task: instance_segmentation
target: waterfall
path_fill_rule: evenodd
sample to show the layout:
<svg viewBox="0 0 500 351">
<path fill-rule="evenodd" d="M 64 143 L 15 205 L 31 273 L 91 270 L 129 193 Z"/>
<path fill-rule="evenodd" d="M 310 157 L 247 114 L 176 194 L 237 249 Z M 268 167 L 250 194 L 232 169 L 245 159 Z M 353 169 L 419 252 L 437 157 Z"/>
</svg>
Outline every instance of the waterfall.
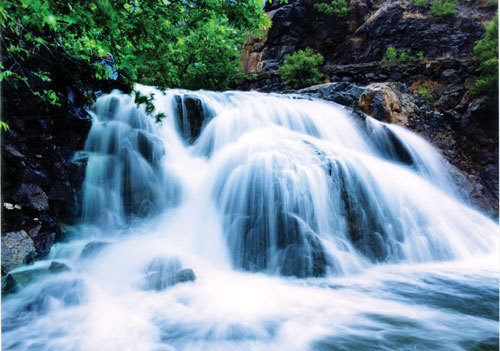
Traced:
<svg viewBox="0 0 500 351">
<path fill-rule="evenodd" d="M 134 104 L 133 98 L 116 91 L 99 98 L 90 112 L 94 121 L 84 149 L 78 156 L 87 159 L 80 224 L 68 241 L 55 245 L 47 259 L 15 270 L 13 274 L 32 277 L 19 292 L 7 297 L 3 304 L 3 348 L 10 350 L 319 350 L 383 349 L 466 349 L 475 343 L 497 343 L 498 293 L 494 260 L 498 252 L 498 225 L 468 204 L 449 176 L 447 163 L 429 143 L 404 128 L 354 114 L 339 105 L 297 97 L 257 93 L 168 90 L 164 92 L 141 86 L 143 94 L 155 93 L 155 108 L 167 116 L 159 125 Z M 460 304 L 432 301 L 442 289 L 449 289 L 449 296 L 484 298 L 479 313 L 464 311 Z M 53 260 L 68 269 L 53 275 Z M 387 330 L 378 339 L 369 334 L 376 330 Z M 465 326 L 477 328 L 462 334 L 455 332 Z M 431 320 L 442 322 L 440 332 Z"/>
</svg>

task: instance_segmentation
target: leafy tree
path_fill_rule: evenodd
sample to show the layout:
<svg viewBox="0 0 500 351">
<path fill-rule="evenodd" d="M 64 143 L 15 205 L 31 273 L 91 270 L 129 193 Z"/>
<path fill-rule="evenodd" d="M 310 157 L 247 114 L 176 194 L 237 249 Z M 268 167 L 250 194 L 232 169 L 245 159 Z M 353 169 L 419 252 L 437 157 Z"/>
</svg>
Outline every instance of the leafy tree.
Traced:
<svg viewBox="0 0 500 351">
<path fill-rule="evenodd" d="M 475 58 L 480 62 L 481 70 L 481 74 L 471 91 L 471 93 L 476 95 L 483 94 L 494 96 L 498 96 L 498 68 L 499 64 L 498 57 L 499 53 L 498 40 L 498 12 L 492 21 L 486 25 L 486 30 L 484 38 L 475 43 L 474 50 Z"/>
<path fill-rule="evenodd" d="M 438 18 L 442 19 L 449 16 L 455 16 L 456 12 L 455 8 L 458 3 L 458 0 L 434 0 L 431 6 L 431 10 L 434 16 Z"/>
<path fill-rule="evenodd" d="M 324 59 L 321 54 L 315 54 L 311 48 L 307 48 L 304 50 L 299 50 L 291 55 L 287 55 L 283 65 L 278 70 L 282 77 L 289 87 L 294 88 L 299 88 L 318 83 L 322 77 L 322 75 L 319 71 L 319 66 L 323 64 Z"/>
<path fill-rule="evenodd" d="M 108 58 L 120 72 L 125 72 L 130 85 L 136 82 L 163 87 L 225 89 L 238 71 L 240 46 L 249 30 L 259 34 L 262 28 L 271 25 L 262 8 L 261 0 L 52 0 L 0 0 L 0 12 L 2 35 L 2 49 L 6 58 L 2 62 L 0 79 L 16 87 L 23 85 L 31 89 L 34 95 L 48 103 L 57 104 L 58 97 L 54 87 L 49 86 L 55 72 L 47 72 L 27 63 L 39 60 L 52 52 L 62 52 L 69 60 L 83 62 L 92 67 L 93 79 L 106 79 L 112 72 L 102 59 Z M 76 84 L 86 82 L 75 72 Z"/>
</svg>

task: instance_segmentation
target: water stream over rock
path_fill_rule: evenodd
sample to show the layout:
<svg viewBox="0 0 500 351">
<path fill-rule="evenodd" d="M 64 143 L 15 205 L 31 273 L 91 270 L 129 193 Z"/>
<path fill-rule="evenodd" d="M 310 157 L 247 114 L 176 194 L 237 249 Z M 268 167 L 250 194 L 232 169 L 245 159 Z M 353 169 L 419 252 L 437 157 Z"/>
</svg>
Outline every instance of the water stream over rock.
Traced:
<svg viewBox="0 0 500 351">
<path fill-rule="evenodd" d="M 257 93 L 168 90 L 164 93 L 142 86 L 143 93 L 155 92 L 155 107 L 168 116 L 160 126 L 138 109 L 131 98 L 116 91 L 97 100 L 92 112 L 94 121 L 85 148 L 78 157 L 88 157 L 84 186 L 81 223 L 68 241 L 55 245 L 47 259 L 11 272 L 25 278 L 22 289 L 2 300 L 2 350 L 162 351 L 173 350 L 490 350 L 498 348 L 498 224 L 469 206 L 448 175 L 446 163 L 426 141 L 402 128 L 355 115 L 335 104 Z"/>
</svg>

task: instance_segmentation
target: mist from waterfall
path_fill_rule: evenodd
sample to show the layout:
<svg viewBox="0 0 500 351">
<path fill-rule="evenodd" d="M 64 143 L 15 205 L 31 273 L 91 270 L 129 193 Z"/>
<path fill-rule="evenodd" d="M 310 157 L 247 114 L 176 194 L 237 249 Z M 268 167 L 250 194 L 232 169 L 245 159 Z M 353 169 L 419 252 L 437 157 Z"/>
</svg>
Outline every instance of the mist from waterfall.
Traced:
<svg viewBox="0 0 500 351">
<path fill-rule="evenodd" d="M 139 87 L 143 94 L 155 93 L 155 107 L 167 116 L 160 125 L 135 105 L 133 98 L 116 91 L 99 98 L 92 110 L 93 124 L 80 159 L 87 159 L 80 222 L 69 239 L 54 246 L 47 259 L 13 271 L 36 276 L 21 290 L 2 302 L 2 347 L 6 350 L 156 350 L 467 350 L 498 347 L 498 224 L 472 207 L 451 179 L 446 162 L 429 143 L 406 129 L 354 114 L 339 105 L 289 96 L 256 93 L 171 90 L 162 92 L 149 87 Z M 52 261 L 62 262 L 71 269 L 55 275 L 47 270 Z"/>
</svg>

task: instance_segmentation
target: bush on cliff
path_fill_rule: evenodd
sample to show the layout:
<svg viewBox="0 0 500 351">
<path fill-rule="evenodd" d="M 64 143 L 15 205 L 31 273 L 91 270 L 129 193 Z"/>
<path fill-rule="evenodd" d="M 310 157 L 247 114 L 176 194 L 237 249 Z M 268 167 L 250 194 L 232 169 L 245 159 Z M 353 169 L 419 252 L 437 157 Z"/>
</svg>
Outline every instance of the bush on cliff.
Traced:
<svg viewBox="0 0 500 351">
<path fill-rule="evenodd" d="M 343 25 L 347 24 L 351 10 L 351 8 L 347 6 L 345 0 L 334 0 L 329 3 L 320 3 L 314 4 L 314 7 L 320 16 L 323 21 L 327 17 L 331 16 L 335 16 L 338 24 Z"/>
<path fill-rule="evenodd" d="M 321 54 L 315 54 L 311 48 L 307 48 L 304 50 L 299 50 L 291 55 L 287 55 L 283 65 L 278 70 L 287 85 L 292 88 L 300 88 L 319 83 L 323 75 L 319 72 L 319 66 L 322 65 L 324 59 Z"/>
<path fill-rule="evenodd" d="M 498 13 L 486 27 L 486 32 L 484 38 L 478 41 L 474 47 L 474 54 L 476 59 L 480 62 L 481 70 L 481 74 L 471 91 L 472 94 L 477 95 L 483 94 L 498 97 L 498 67 L 499 63 L 498 56 L 499 52 L 498 41 Z"/>
<path fill-rule="evenodd" d="M 455 6 L 458 4 L 458 0 L 434 0 L 431 6 L 431 10 L 434 16 L 440 19 L 442 19 L 449 16 L 455 16 L 456 12 Z"/>
<path fill-rule="evenodd" d="M 397 62 L 424 60 L 424 55 L 422 51 L 420 51 L 415 54 L 409 49 L 405 49 L 401 51 L 398 56 L 397 49 L 394 47 L 390 46 L 386 48 L 386 52 L 384 57 L 382 58 L 382 62 Z"/>
</svg>

